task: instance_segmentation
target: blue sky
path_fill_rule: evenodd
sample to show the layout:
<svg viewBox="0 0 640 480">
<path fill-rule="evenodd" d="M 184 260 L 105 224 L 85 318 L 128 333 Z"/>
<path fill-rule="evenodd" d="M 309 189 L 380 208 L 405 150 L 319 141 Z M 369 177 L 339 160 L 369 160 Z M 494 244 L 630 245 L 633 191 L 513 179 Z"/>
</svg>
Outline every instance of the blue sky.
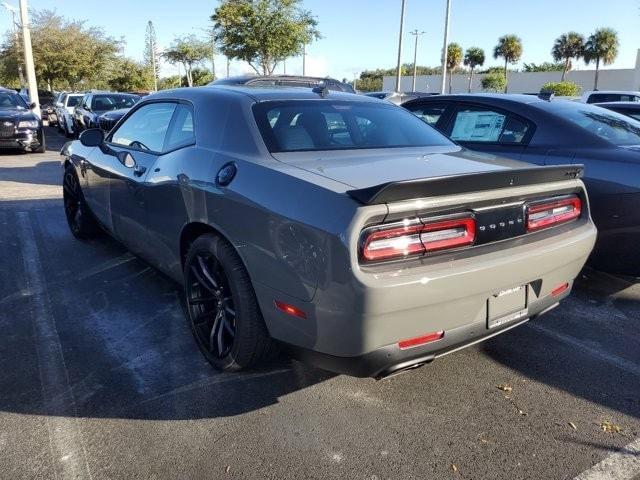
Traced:
<svg viewBox="0 0 640 480">
<path fill-rule="evenodd" d="M 640 0 L 610 0 L 606 2 L 589 0 L 452 0 L 450 40 L 460 43 L 463 47 L 478 46 L 485 50 L 488 60 L 485 66 L 500 64 L 490 57 L 498 36 L 513 32 L 522 38 L 524 47 L 523 62 L 538 63 L 551 60 L 549 53 L 554 40 L 559 34 L 571 30 L 587 35 L 600 26 L 611 27 L 618 31 L 621 45 L 618 57 L 612 68 L 629 68 L 634 66 L 640 42 Z M 304 0 L 304 5 L 316 15 L 323 38 L 308 47 L 308 73 L 350 79 L 364 69 L 395 66 L 396 60 L 401 0 Z M 142 58 L 146 22 L 151 19 L 154 23 L 160 48 L 168 46 L 175 36 L 193 33 L 202 35 L 202 29 L 210 25 L 209 17 L 218 4 L 217 0 L 185 0 L 181 2 L 162 0 L 85 0 L 29 0 L 30 7 L 37 9 L 50 8 L 69 18 L 86 20 L 87 24 L 102 27 L 110 36 L 127 39 L 126 54 L 137 59 Z M 427 32 L 421 39 L 418 55 L 418 64 L 435 65 L 439 62 L 442 41 L 445 0 L 406 0 L 405 33 L 417 28 Z M 411 62 L 413 58 L 413 37 L 406 33 L 402 62 Z M 287 73 L 301 73 L 301 59 L 287 60 Z M 232 62 L 231 72 L 235 74 L 249 72 L 249 67 L 241 62 Z M 0 9 L 0 29 L 9 29 L 10 21 L 6 11 Z M 220 55 L 216 68 L 218 75 L 224 75 L 225 59 Z M 163 65 L 163 75 L 177 73 L 175 67 Z M 14 5 L 18 0 L 8 0 Z M 585 68 L 583 63 L 576 68 Z"/>
</svg>

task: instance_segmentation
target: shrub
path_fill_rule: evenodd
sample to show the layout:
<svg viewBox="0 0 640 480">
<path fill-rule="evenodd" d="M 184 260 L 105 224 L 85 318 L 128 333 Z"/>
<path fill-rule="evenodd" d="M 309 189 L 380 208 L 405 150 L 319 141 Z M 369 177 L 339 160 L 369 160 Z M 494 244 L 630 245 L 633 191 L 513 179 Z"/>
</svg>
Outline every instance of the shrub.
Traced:
<svg viewBox="0 0 640 480">
<path fill-rule="evenodd" d="M 549 82 L 543 85 L 540 90 L 540 93 L 544 93 L 548 94 L 551 93 L 557 96 L 576 96 L 580 95 L 581 90 L 579 86 L 573 82 L 567 81 L 562 81 L 560 82 Z"/>
<path fill-rule="evenodd" d="M 488 91 L 497 92 L 504 92 L 506 84 L 506 80 L 503 72 L 493 72 L 488 74 L 482 79 L 481 84 L 483 89 Z"/>
</svg>

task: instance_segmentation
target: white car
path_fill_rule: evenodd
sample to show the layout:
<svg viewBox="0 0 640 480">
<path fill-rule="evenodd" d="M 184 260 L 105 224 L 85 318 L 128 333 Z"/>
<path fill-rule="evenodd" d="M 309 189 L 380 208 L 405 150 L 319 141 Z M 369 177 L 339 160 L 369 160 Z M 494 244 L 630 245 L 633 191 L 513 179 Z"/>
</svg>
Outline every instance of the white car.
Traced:
<svg viewBox="0 0 640 480">
<path fill-rule="evenodd" d="M 593 103 L 616 102 L 622 101 L 627 102 L 640 102 L 640 91 L 611 91 L 597 90 L 584 92 L 580 100 L 582 103 Z"/>
<path fill-rule="evenodd" d="M 72 117 L 75 106 L 80 102 L 84 94 L 80 93 L 73 93 L 63 92 L 59 98 L 55 105 L 55 111 L 57 119 L 57 125 L 59 133 L 64 133 L 66 137 L 72 137 L 75 133 L 74 131 Z"/>
</svg>

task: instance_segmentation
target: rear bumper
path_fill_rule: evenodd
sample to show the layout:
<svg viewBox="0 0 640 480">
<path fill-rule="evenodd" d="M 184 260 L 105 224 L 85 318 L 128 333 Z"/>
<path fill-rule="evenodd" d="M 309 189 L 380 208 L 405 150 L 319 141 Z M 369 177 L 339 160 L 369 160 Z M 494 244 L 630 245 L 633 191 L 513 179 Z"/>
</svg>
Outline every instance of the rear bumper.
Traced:
<svg viewBox="0 0 640 480">
<path fill-rule="evenodd" d="M 519 239 L 503 246 L 497 244 L 479 248 L 466 258 L 460 254 L 438 257 L 434 262 L 409 268 L 399 267 L 377 272 L 351 271 L 340 282 L 335 271 L 333 281 L 319 286 L 312 302 L 304 302 L 260 284 L 254 285 L 268 329 L 274 338 L 290 345 L 295 356 L 329 370 L 359 376 L 381 377 L 416 364 L 428 362 L 441 355 L 500 333 L 542 313 L 555 305 L 570 292 L 569 288 L 556 297 L 551 292 L 558 286 L 567 283 L 570 287 L 583 266 L 595 243 L 596 229 L 589 220 Z M 488 328 L 488 298 L 504 290 L 527 285 L 526 312 L 496 328 Z M 444 337 L 435 342 L 403 350 L 397 346 L 400 341 L 444 330 Z M 293 317 L 274 308 L 274 299 L 291 304 L 305 312 L 306 318 Z"/>
</svg>

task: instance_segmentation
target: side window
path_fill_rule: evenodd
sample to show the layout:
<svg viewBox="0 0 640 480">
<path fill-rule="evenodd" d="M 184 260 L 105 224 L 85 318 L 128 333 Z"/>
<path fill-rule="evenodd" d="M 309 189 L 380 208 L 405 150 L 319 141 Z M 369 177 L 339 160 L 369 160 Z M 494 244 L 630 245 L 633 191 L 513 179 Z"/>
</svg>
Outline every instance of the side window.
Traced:
<svg viewBox="0 0 640 480">
<path fill-rule="evenodd" d="M 176 108 L 173 122 L 167 134 L 167 139 L 165 145 L 165 150 L 170 150 L 195 143 L 195 137 L 193 115 L 191 108 L 185 105 L 180 104 Z"/>
<path fill-rule="evenodd" d="M 444 113 L 447 107 L 443 104 L 431 104 L 423 105 L 417 104 L 408 106 L 407 109 L 419 118 L 429 125 L 434 126 L 439 120 Z"/>
<path fill-rule="evenodd" d="M 454 118 L 452 132 L 450 136 L 454 141 L 471 142 L 513 144 L 522 143 L 529 128 L 527 124 L 514 117 L 498 112 L 487 109 L 472 107 L 474 108 L 463 108 L 457 111 Z"/>
<path fill-rule="evenodd" d="M 156 152 L 162 152 L 166 134 L 172 117 L 177 105 L 173 103 L 152 103 L 143 106 L 134 112 L 111 136 L 111 142 L 118 145 Z"/>
</svg>

